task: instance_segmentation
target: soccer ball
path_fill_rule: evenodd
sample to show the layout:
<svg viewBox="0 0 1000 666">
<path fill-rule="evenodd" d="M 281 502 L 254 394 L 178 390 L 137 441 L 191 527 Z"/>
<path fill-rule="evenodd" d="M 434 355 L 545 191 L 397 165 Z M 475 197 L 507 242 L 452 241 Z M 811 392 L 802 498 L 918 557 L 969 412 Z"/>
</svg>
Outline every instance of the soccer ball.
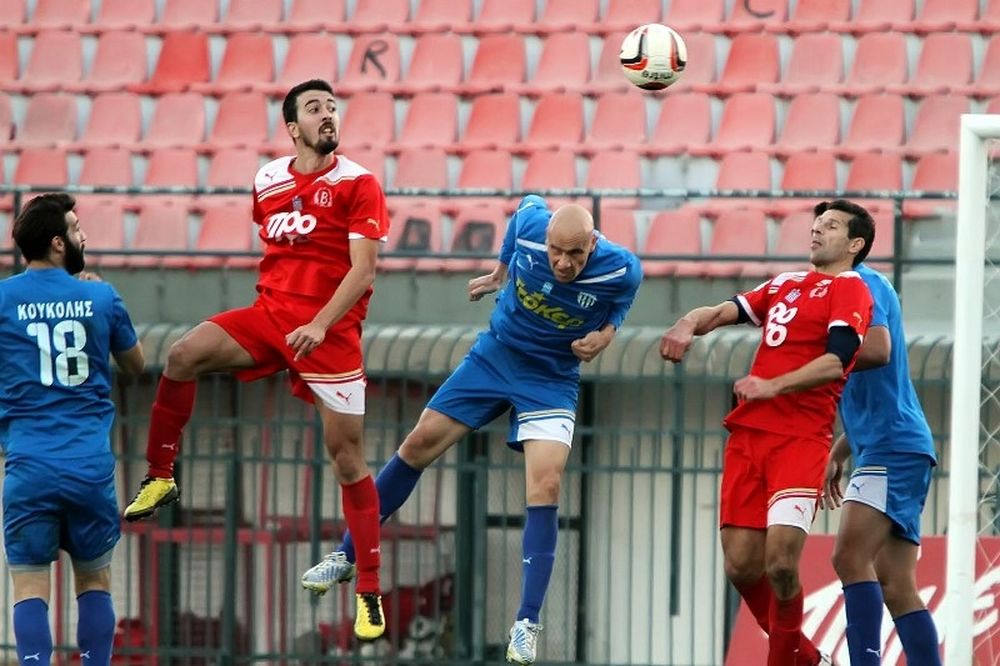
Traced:
<svg viewBox="0 0 1000 666">
<path fill-rule="evenodd" d="M 620 52 L 620 59 L 625 77 L 633 84 L 645 90 L 661 90 L 676 82 L 680 77 L 685 68 L 687 60 L 687 51 L 685 43 L 679 34 L 669 27 L 659 24 L 646 24 L 635 29 L 624 38 Z"/>
</svg>

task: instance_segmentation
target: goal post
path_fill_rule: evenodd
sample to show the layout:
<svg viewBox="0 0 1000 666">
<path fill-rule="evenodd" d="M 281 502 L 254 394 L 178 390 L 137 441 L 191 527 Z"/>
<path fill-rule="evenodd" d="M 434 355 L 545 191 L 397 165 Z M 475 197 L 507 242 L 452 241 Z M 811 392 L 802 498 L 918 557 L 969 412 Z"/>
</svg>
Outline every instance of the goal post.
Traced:
<svg viewBox="0 0 1000 666">
<path fill-rule="evenodd" d="M 944 641 L 946 666 L 973 665 L 973 637 L 977 539 L 979 535 L 980 497 L 980 452 L 982 361 L 987 218 L 989 202 L 989 178 L 987 141 L 1000 138 L 1000 115 L 965 114 L 961 117 L 959 151 L 959 172 L 955 266 L 954 333 L 950 420 L 949 495 Z"/>
</svg>

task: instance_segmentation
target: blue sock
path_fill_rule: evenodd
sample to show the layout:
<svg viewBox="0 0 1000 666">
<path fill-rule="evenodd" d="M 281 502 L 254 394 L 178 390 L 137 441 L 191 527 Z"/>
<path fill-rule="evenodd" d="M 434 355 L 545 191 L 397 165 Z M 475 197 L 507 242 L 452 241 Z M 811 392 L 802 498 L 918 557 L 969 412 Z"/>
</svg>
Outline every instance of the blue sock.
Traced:
<svg viewBox="0 0 1000 666">
<path fill-rule="evenodd" d="M 92 590 L 82 593 L 77 597 L 78 617 L 77 640 L 81 655 L 85 655 L 89 658 L 82 660 L 87 666 L 110 666 L 116 620 L 110 593 L 104 591 Z"/>
<path fill-rule="evenodd" d="M 554 563 L 558 531 L 557 505 L 545 505 L 541 506 L 528 506 L 526 510 L 527 516 L 523 536 L 523 574 L 521 604 L 515 619 L 527 619 L 533 623 L 539 623 L 540 613 L 551 575 Z"/>
<path fill-rule="evenodd" d="M 412 467 L 404 461 L 396 453 L 385 465 L 381 470 L 375 480 L 376 488 L 378 492 L 380 509 L 380 522 L 383 523 L 403 505 L 414 489 L 421 475 L 423 470 Z M 355 563 L 355 553 L 353 541 L 349 531 L 344 534 L 342 545 L 338 549 L 346 554 L 348 561 Z"/>
<path fill-rule="evenodd" d="M 48 604 L 38 597 L 23 600 L 15 604 L 13 608 L 13 624 L 17 648 L 18 660 L 23 664 L 46 666 L 50 665 L 53 646 L 48 616 Z"/>
<path fill-rule="evenodd" d="M 941 666 L 938 637 L 937 631 L 932 617 L 926 608 L 897 617 L 894 621 L 897 633 L 902 644 L 908 666 Z"/>
<path fill-rule="evenodd" d="M 883 611 L 883 598 L 880 584 L 876 581 L 861 581 L 843 587 L 847 620 L 846 636 L 847 636 L 851 666 L 878 666 L 881 662 L 881 630 Z"/>
</svg>

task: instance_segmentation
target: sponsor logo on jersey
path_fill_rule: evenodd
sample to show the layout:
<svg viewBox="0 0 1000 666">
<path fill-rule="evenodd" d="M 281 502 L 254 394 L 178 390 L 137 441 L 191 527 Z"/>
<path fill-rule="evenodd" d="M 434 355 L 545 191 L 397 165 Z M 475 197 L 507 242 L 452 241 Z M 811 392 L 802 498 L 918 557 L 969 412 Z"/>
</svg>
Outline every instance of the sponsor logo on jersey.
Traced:
<svg viewBox="0 0 1000 666">
<path fill-rule="evenodd" d="M 596 296 L 583 291 L 577 293 L 577 301 L 580 306 L 586 309 L 590 309 L 596 304 L 597 300 Z"/>
<path fill-rule="evenodd" d="M 299 237 L 305 236 L 312 232 L 317 226 L 317 220 L 315 216 L 297 211 L 283 212 L 274 214 L 268 218 L 266 229 L 267 237 L 276 240 L 284 240 L 293 241 Z"/>
<path fill-rule="evenodd" d="M 516 292 L 518 300 L 525 309 L 552 323 L 560 330 L 578 328 L 584 324 L 584 320 L 567 313 L 562 307 L 546 304 L 546 295 L 541 292 L 529 292 L 522 279 L 518 278 L 516 282 Z"/>
<path fill-rule="evenodd" d="M 824 279 L 817 283 L 817 285 L 810 291 L 809 296 L 811 298 L 822 298 L 827 295 L 831 281 L 828 279 Z"/>
</svg>

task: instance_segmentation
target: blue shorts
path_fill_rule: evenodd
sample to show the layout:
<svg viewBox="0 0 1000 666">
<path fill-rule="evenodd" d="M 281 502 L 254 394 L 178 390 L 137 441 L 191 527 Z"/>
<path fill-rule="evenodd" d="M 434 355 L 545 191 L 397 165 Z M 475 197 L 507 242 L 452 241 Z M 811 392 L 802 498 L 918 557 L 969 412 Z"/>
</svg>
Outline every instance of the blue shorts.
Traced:
<svg viewBox="0 0 1000 666">
<path fill-rule="evenodd" d="M 929 489 L 934 461 L 926 454 L 898 453 L 864 453 L 855 461 L 856 465 L 844 494 L 845 501 L 854 501 L 866 504 L 884 513 L 893 523 L 893 535 L 920 545 L 920 519 Z"/>
<path fill-rule="evenodd" d="M 110 555 L 120 536 L 120 521 L 115 485 L 115 459 L 110 454 L 84 459 L 48 460 L 21 456 L 6 462 L 3 492 L 3 524 L 6 555 L 9 566 L 14 570 L 46 567 L 58 558 L 58 549 L 66 550 L 76 565 L 86 570 L 97 570 L 110 564 Z"/>
<path fill-rule="evenodd" d="M 510 409 L 510 429 L 507 444 L 516 450 L 523 451 L 522 442 L 529 440 L 559 441 L 571 447 L 574 428 L 579 386 L 579 376 L 559 377 L 538 370 L 531 358 L 502 344 L 488 331 L 480 335 L 464 360 L 433 396 L 427 406 L 473 429 L 479 429 Z"/>
</svg>

